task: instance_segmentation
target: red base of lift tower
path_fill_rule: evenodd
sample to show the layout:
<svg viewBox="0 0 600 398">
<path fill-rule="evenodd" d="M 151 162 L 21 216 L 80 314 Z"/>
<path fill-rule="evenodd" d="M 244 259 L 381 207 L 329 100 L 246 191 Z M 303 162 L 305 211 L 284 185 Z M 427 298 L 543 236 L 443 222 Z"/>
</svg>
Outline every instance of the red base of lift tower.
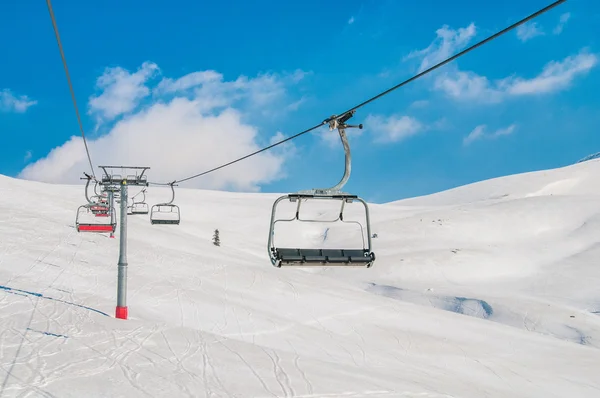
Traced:
<svg viewBox="0 0 600 398">
<path fill-rule="evenodd" d="M 128 307 L 121 307 L 117 306 L 116 309 L 116 318 L 121 319 L 127 319 L 128 315 Z"/>
</svg>

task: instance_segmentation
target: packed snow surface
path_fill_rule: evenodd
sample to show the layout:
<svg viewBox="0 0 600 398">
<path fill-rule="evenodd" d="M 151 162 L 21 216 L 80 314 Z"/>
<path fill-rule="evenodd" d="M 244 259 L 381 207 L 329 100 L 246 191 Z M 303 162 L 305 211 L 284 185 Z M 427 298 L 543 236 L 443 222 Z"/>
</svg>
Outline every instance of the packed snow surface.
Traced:
<svg viewBox="0 0 600 398">
<path fill-rule="evenodd" d="M 484 181 L 432 195 L 383 204 L 369 204 L 376 261 L 371 268 L 345 267 L 272 267 L 266 250 L 272 204 L 279 195 L 177 189 L 176 202 L 181 208 L 181 225 L 151 225 L 147 215 L 128 215 L 128 320 L 115 319 L 119 229 L 112 240 L 107 234 L 78 233 L 74 227 L 76 208 L 85 202 L 82 186 L 60 186 L 0 177 L 0 397 L 432 397 L 600 397 L 600 159 L 559 169 L 528 173 Z M 360 229 L 353 225 L 313 223 L 301 230 L 285 226 L 275 232 L 276 241 L 301 247 L 361 245 Z M 148 204 L 170 200 L 170 189 L 148 187 Z M 338 209 L 326 206 L 312 216 L 336 219 Z M 221 246 L 211 243 L 214 230 L 219 229 Z"/>
</svg>

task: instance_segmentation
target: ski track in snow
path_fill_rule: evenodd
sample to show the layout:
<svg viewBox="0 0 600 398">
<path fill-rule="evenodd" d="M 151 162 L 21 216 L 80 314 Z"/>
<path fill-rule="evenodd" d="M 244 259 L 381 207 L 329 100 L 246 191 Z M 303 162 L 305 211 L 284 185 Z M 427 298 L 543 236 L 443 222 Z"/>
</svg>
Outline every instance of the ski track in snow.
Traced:
<svg viewBox="0 0 600 398">
<path fill-rule="evenodd" d="M 74 213 L 83 200 L 82 187 L 51 185 L 0 177 L 0 397 L 311 397 L 600 397 L 600 295 L 596 292 L 600 281 L 600 187 L 594 182 L 600 170 L 600 159 L 568 167 L 489 180 L 428 196 L 371 206 L 373 244 L 377 259 L 372 268 L 274 268 L 268 260 L 266 246 L 271 206 L 277 195 L 233 193 L 179 189 L 177 198 L 183 214 L 180 226 L 151 226 L 146 216 L 129 216 L 128 291 L 129 321 L 115 319 L 118 238 L 76 232 L 73 227 Z M 333 247 L 355 239 L 338 226 L 312 224 L 307 230 L 286 229 L 309 244 L 321 243 Z M 169 193 L 165 188 L 152 188 L 147 199 L 158 200 Z M 210 240 L 218 227 L 222 245 L 216 248 Z M 335 210 L 315 212 L 322 218 L 335 218 Z"/>
</svg>

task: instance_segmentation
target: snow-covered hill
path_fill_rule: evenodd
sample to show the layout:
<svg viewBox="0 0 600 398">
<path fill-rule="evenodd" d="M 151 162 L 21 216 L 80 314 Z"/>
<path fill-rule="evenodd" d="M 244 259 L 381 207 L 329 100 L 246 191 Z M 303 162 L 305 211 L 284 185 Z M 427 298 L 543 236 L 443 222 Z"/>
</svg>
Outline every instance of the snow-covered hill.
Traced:
<svg viewBox="0 0 600 398">
<path fill-rule="evenodd" d="M 595 152 L 597 153 L 591 154 L 579 160 L 577 163 L 579 163 L 591 160 L 600 158 L 600 152 Z"/>
<path fill-rule="evenodd" d="M 232 193 L 181 189 L 176 192 L 183 220 L 179 226 L 150 225 L 147 216 L 129 216 L 128 320 L 115 319 L 118 240 L 102 235 L 79 233 L 74 229 L 75 210 L 84 201 L 82 187 L 51 185 L 0 177 L 0 397 L 135 397 L 139 396 L 256 397 L 599 397 L 600 387 L 600 159 L 561 168 L 494 179 L 427 196 L 380 205 L 370 204 L 376 260 L 372 268 L 273 268 L 266 253 L 271 204 L 280 195 Z M 148 188 L 149 204 L 169 199 L 168 189 Z M 328 229 L 326 241 L 340 242 L 348 238 L 342 229 Z M 220 230 L 221 246 L 216 248 L 210 240 L 215 229 Z M 326 231 L 312 230 L 297 237 L 312 239 Z"/>
</svg>

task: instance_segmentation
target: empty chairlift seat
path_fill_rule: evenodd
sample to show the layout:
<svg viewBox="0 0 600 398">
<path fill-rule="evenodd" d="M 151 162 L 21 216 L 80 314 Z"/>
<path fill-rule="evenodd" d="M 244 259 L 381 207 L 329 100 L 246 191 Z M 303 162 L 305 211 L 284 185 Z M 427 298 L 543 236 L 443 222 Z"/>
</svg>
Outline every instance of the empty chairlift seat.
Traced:
<svg viewBox="0 0 600 398">
<path fill-rule="evenodd" d="M 369 209 L 367 203 L 356 195 L 342 192 L 341 189 L 349 179 L 351 167 L 351 153 L 345 130 L 346 128 L 355 127 L 362 129 L 362 124 L 352 126 L 345 123 L 355 114 L 353 110 L 339 116 L 333 116 L 328 119 L 330 130 L 337 129 L 345 152 L 345 171 L 340 181 L 333 187 L 322 189 L 314 189 L 281 196 L 273 203 L 268 242 L 268 251 L 271 262 L 275 267 L 320 265 L 331 266 L 358 266 L 370 268 L 376 259 L 372 250 Z M 275 243 L 275 227 L 290 226 L 295 223 L 309 225 L 308 232 L 304 233 L 292 232 L 293 241 L 309 238 L 302 247 L 291 245 L 287 242 L 281 245 Z M 331 228 L 341 231 L 349 228 L 360 235 L 360 239 L 351 242 L 346 233 L 338 233 L 337 241 L 328 239 L 328 233 Z M 319 210 L 310 215 L 311 211 L 306 212 L 306 202 L 335 205 L 330 211 Z M 279 204 L 286 206 L 289 202 L 288 215 L 277 216 Z M 331 227 L 326 228 L 322 238 L 318 235 L 321 230 L 318 225 L 325 223 Z M 351 209 L 353 203 L 360 203 Z M 342 248 L 338 246 L 357 246 Z"/>
<path fill-rule="evenodd" d="M 144 189 L 138 193 L 143 195 L 141 201 L 136 201 L 135 196 L 132 198 L 133 202 L 130 208 L 131 210 L 131 214 L 134 215 L 144 215 L 149 213 L 149 206 L 145 201 L 146 198 L 145 193 L 145 189 Z"/>
<path fill-rule="evenodd" d="M 277 267 L 288 266 L 356 266 L 370 268 L 375 259 L 375 255 L 371 250 L 370 219 L 367 204 L 360 198 L 355 195 L 337 193 L 333 195 L 324 195 L 317 193 L 310 194 L 291 194 L 280 197 L 273 205 L 268 246 L 272 264 Z M 355 247 L 337 248 L 291 247 L 286 244 L 279 246 L 275 243 L 275 229 L 280 223 L 287 224 L 297 223 L 302 224 L 316 224 L 340 225 L 336 228 L 341 231 L 349 228 L 360 235 L 359 241 L 354 240 Z M 302 204 L 308 201 L 319 203 L 326 202 L 330 205 L 339 203 L 339 209 L 335 211 L 336 217 L 316 219 L 308 217 L 304 214 Z M 356 214 L 358 209 L 362 208 L 361 217 L 349 220 L 344 217 L 349 202 L 363 204 L 357 208 L 352 209 Z M 288 209 L 290 216 L 277 216 L 280 202 L 286 200 L 296 205 Z M 344 246 L 353 244 L 350 240 L 346 240 Z"/>
<path fill-rule="evenodd" d="M 151 224 L 173 224 L 178 225 L 180 222 L 180 211 L 178 206 L 173 204 L 157 204 L 152 206 L 150 216 Z"/>
<path fill-rule="evenodd" d="M 160 224 L 179 225 L 180 221 L 180 210 L 178 206 L 173 203 L 175 196 L 175 192 L 173 187 L 173 183 L 169 184 L 172 191 L 172 199 L 168 202 L 156 204 L 152 206 L 150 214 L 150 218 L 151 224 Z"/>
<path fill-rule="evenodd" d="M 141 214 L 144 215 L 149 213 L 149 207 L 147 203 L 133 203 L 131 207 L 131 213 L 135 215 Z"/>
</svg>

